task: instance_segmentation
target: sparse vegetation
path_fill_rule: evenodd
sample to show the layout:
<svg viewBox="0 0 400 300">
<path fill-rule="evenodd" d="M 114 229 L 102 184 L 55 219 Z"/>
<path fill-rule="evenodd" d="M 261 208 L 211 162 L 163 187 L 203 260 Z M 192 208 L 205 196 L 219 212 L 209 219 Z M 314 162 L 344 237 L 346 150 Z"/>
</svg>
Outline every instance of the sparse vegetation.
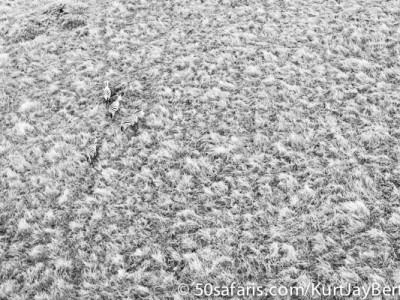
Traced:
<svg viewBox="0 0 400 300">
<path fill-rule="evenodd" d="M 337 285 L 349 283 L 361 286 L 372 282 L 394 286 L 400 285 L 400 167 L 400 113 L 399 108 L 400 64 L 400 1 L 337 1 L 179 0 L 175 1 L 131 0 L 101 1 L 7 0 L 0 2 L 0 299 L 196 299 L 193 293 L 186 297 L 178 296 L 177 287 L 180 283 L 245 284 L 304 286 L 309 282 Z M 104 100 L 104 81 L 110 81 L 112 101 L 121 90 L 125 91 L 119 112 L 110 120 Z M 120 131 L 122 119 L 142 109 L 144 113 L 137 129 Z M 85 158 L 86 150 L 95 137 L 102 143 L 96 158 L 90 165 Z"/>
</svg>

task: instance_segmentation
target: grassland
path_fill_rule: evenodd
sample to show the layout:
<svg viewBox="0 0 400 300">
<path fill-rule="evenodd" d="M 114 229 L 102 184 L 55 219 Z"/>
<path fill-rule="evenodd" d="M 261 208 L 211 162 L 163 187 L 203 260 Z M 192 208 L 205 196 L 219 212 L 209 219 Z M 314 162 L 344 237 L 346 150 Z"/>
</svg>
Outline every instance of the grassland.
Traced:
<svg viewBox="0 0 400 300">
<path fill-rule="evenodd" d="M 192 294 L 184 298 L 177 293 L 178 284 L 210 283 L 222 285 L 230 283 L 299 286 L 318 281 L 328 285 L 352 284 L 363 286 L 376 282 L 385 285 L 400 285 L 400 113 L 400 25 L 400 1 L 215 0 L 67 1 L 4 1 L 0 4 L 0 299 L 200 299 Z M 106 108 L 101 99 L 104 80 L 109 80 L 112 87 L 121 86 L 126 94 L 114 122 L 106 117 Z M 121 118 L 137 109 L 144 109 L 145 116 L 137 131 L 120 132 L 118 125 Z M 90 166 L 83 154 L 95 136 L 101 141 L 98 159 Z"/>
</svg>

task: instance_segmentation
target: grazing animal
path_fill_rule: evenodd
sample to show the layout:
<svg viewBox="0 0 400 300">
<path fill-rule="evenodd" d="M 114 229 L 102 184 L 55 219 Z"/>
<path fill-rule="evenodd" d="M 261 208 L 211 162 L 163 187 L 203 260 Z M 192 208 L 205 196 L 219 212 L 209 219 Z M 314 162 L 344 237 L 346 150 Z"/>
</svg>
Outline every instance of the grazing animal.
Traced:
<svg viewBox="0 0 400 300">
<path fill-rule="evenodd" d="M 87 150 L 87 159 L 89 163 L 92 163 L 93 159 L 96 158 L 96 157 L 98 153 L 97 151 L 98 147 L 97 142 L 97 138 L 96 138 L 93 143 L 94 144 L 89 145 L 88 149 Z"/>
<path fill-rule="evenodd" d="M 115 115 L 115 113 L 119 110 L 120 104 L 121 99 L 122 101 L 122 97 L 120 96 L 118 96 L 117 100 L 116 100 L 112 103 L 110 105 L 108 111 L 111 116 L 111 119 L 113 119 Z"/>
<path fill-rule="evenodd" d="M 122 132 L 126 130 L 126 129 L 130 127 L 134 127 L 138 122 L 138 117 L 135 113 L 134 115 L 128 117 L 122 120 L 120 127 Z"/>
<path fill-rule="evenodd" d="M 109 83 L 107 80 L 105 83 L 106 85 L 104 89 L 104 98 L 107 103 L 110 100 L 111 96 L 111 91 L 109 87 Z"/>
</svg>

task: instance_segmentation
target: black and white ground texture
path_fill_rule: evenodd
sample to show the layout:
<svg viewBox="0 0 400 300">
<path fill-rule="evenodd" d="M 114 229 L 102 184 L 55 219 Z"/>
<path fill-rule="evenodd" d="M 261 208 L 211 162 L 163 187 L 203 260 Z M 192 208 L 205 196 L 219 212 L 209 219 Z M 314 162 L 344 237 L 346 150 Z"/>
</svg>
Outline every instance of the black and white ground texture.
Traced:
<svg viewBox="0 0 400 300">
<path fill-rule="evenodd" d="M 302 287 L 318 282 L 327 286 L 351 285 L 361 287 L 373 284 L 400 286 L 400 1 L 315 0 L 69 0 L 1 0 L 0 5 L 0 300 L 102 299 L 208 299 L 196 293 L 196 285 L 208 283 L 215 286 L 256 284 L 266 286 Z M 112 119 L 109 113 L 111 103 L 121 96 L 120 104 Z M 103 99 L 106 80 L 112 92 L 110 102 Z M 264 295 L 257 299 L 287 299 L 291 297 Z M 132 125 L 121 131 L 122 120 L 134 120 Z M 187 295 L 177 288 L 184 284 L 190 289 Z M 310 299 L 302 294 L 296 299 Z M 338 299 L 333 294 L 324 299 Z"/>
</svg>

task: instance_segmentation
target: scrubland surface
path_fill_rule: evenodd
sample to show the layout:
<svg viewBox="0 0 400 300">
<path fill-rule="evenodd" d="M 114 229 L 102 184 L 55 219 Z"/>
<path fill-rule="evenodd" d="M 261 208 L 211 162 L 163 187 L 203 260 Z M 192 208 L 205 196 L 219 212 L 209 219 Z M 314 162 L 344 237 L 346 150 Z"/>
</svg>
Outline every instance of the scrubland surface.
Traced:
<svg viewBox="0 0 400 300">
<path fill-rule="evenodd" d="M 0 299 L 198 299 L 193 293 L 186 297 L 178 296 L 178 284 L 211 283 L 216 285 L 256 283 L 262 285 L 305 286 L 311 282 L 335 285 L 351 283 L 361 286 L 375 282 L 384 285 L 400 285 L 400 167 L 400 65 L 400 1 L 326 1 L 196 0 L 40 1 L 3 0 L 0 8 Z M 124 93 L 121 109 L 113 120 L 107 119 L 101 92 L 107 79 L 112 87 L 121 86 Z M 137 130 L 119 131 L 120 119 L 139 109 L 146 113 Z M 90 165 L 85 159 L 85 151 L 94 137 L 100 139 L 99 157 Z"/>
</svg>

